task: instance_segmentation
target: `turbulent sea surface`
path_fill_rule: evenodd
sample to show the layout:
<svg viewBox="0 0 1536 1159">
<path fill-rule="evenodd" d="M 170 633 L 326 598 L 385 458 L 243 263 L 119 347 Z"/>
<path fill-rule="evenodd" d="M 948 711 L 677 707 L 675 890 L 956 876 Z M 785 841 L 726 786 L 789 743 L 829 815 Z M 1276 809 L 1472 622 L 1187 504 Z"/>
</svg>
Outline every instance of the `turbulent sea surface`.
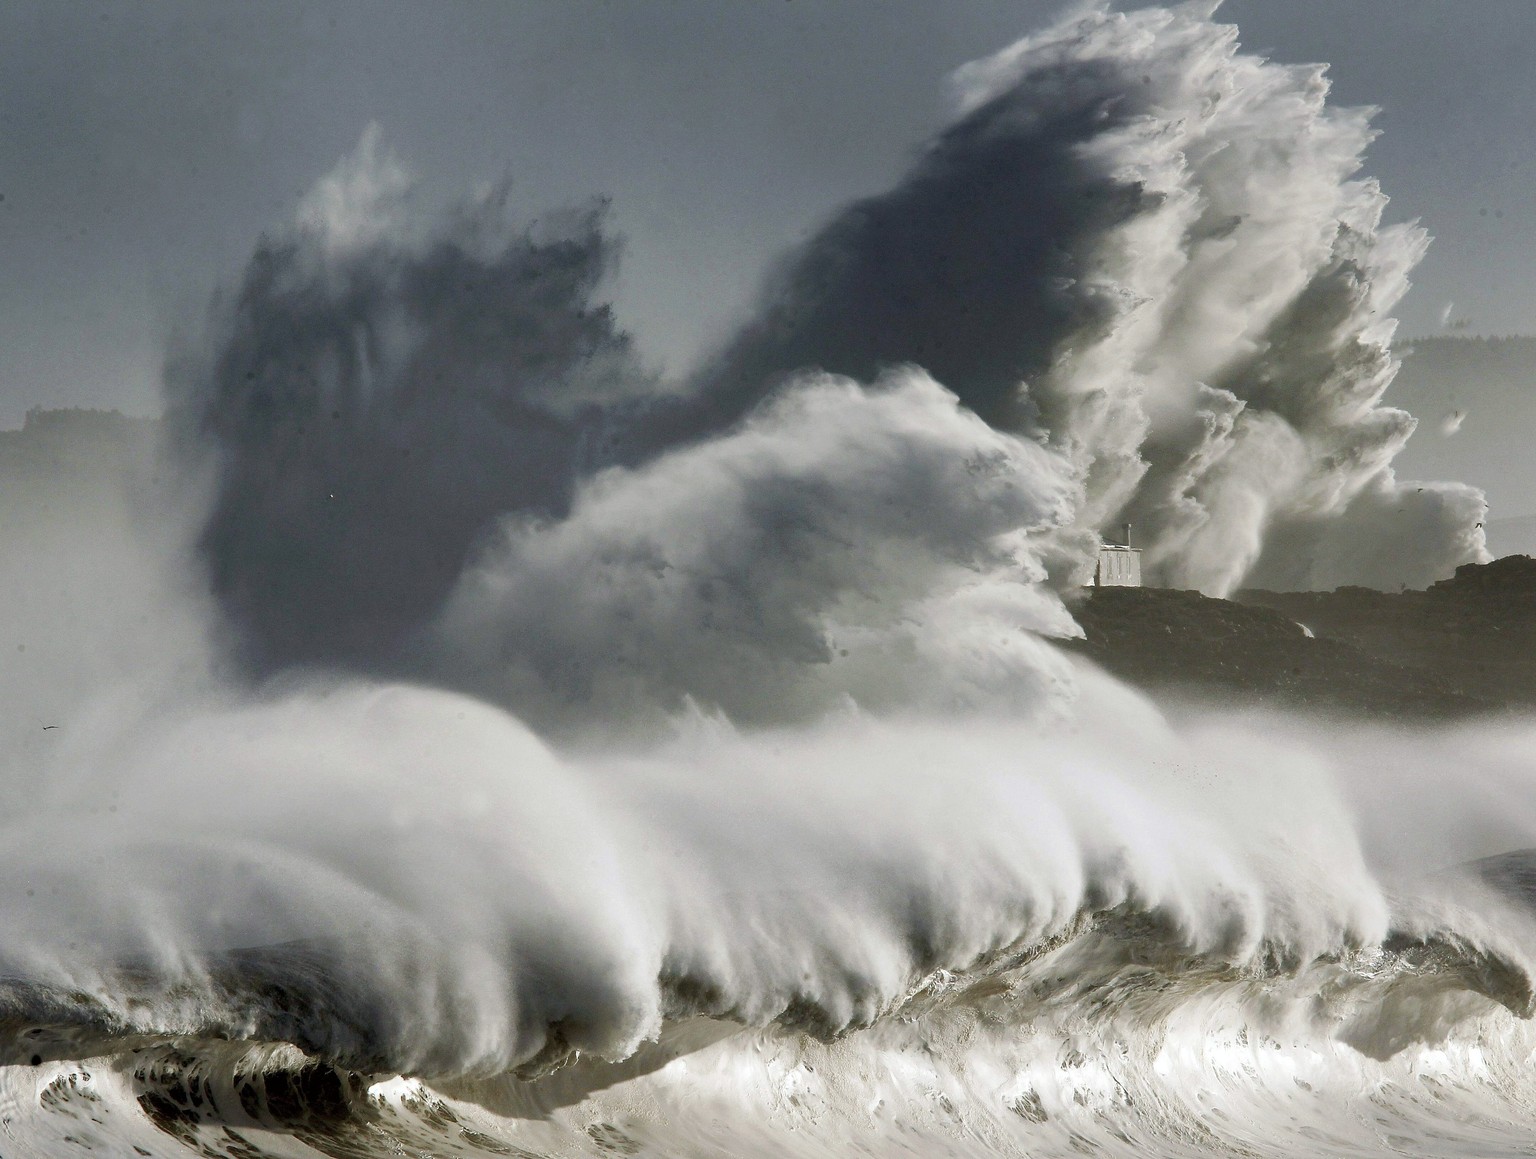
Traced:
<svg viewBox="0 0 1536 1159">
<path fill-rule="evenodd" d="M 1158 706 L 1055 642 L 1082 634 L 1070 611 L 1108 529 L 1133 522 L 1149 580 L 1219 596 L 1238 588 L 1420 587 L 1486 557 L 1482 495 L 1463 483 L 1398 480 L 1392 465 L 1415 420 L 1391 405 L 1393 308 L 1428 240 L 1417 226 L 1382 225 L 1386 197 L 1359 172 L 1370 115 L 1331 106 L 1322 68 L 1281 66 L 1244 53 L 1208 3 L 1116 14 L 1090 7 L 956 74 L 953 119 L 891 190 L 840 210 L 775 272 L 756 311 L 683 381 L 657 381 L 599 297 L 615 251 L 599 205 L 519 222 L 502 186 L 424 220 L 407 171 L 376 129 L 314 189 L 168 363 L 165 423 L 47 413 L 0 437 L 0 785 L 0 1156 L 1435 1155 L 1530 1155 L 1536 1093 L 1536 726 L 1505 718 L 1449 726 Z"/>
<path fill-rule="evenodd" d="M 865 1027 L 837 1038 L 825 1033 L 821 1011 L 789 1011 L 768 1029 L 710 1016 L 679 1016 L 624 1061 L 552 1057 L 505 1074 L 433 1080 L 354 1070 L 293 1046 L 329 1037 L 336 1009 L 315 1009 L 331 988 L 330 948 L 293 945 L 230 954 L 212 965 L 221 1001 L 240 1010 L 267 1045 L 211 1034 L 125 1033 L 89 994 L 48 995 L 11 986 L 7 1027 L 3 1090 L 5 1154 L 121 1154 L 239 1156 L 778 1154 L 833 1155 L 1528 1155 L 1533 993 L 1527 967 L 1447 934 L 1391 934 L 1381 943 L 1297 961 L 1275 944 L 1245 963 L 1192 951 L 1163 918 L 1124 904 L 1083 912 L 1050 937 L 1003 949 L 961 971 L 934 970 Z M 1477 867 L 1521 906 L 1536 877 L 1536 853 L 1520 853 Z M 176 998 L 162 992 L 141 996 L 162 1013 Z M 697 1000 L 684 985 L 668 1000 L 683 1008 Z M 119 977 L 117 999 L 144 983 Z"/>
</svg>

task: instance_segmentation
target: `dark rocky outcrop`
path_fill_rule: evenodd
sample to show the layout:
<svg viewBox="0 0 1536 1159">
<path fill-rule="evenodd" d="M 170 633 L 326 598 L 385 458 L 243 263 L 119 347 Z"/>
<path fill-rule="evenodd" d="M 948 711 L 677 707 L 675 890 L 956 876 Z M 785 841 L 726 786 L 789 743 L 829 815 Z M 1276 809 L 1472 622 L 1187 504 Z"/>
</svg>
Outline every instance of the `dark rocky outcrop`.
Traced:
<svg viewBox="0 0 1536 1159">
<path fill-rule="evenodd" d="M 1107 588 L 1087 591 L 1074 610 L 1087 638 L 1067 645 L 1119 676 L 1158 695 L 1331 714 L 1426 721 L 1519 711 L 1536 706 L 1536 559 L 1516 555 L 1488 564 L 1462 566 L 1454 577 L 1425 590 L 1390 593 L 1348 586 L 1331 592 L 1241 592 L 1235 600 L 1216 599 L 1193 592 L 1146 588 Z"/>
</svg>

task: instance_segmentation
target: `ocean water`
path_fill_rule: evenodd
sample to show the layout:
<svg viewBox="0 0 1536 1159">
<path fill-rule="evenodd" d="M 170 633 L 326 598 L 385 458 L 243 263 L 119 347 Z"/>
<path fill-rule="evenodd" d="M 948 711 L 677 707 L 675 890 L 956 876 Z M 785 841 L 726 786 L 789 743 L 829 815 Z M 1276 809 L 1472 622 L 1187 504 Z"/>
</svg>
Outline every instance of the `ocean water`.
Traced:
<svg viewBox="0 0 1536 1159">
<path fill-rule="evenodd" d="M 2 1093 L 5 1155 L 717 1155 L 1388 1155 L 1485 1156 L 1529 1153 L 1532 1039 L 1530 976 L 1468 946 L 1414 940 L 1340 954 L 1300 967 L 1272 962 L 1234 966 L 1172 951 L 1153 920 L 1105 912 L 1086 917 L 1068 934 L 1003 955 L 969 972 L 936 971 L 869 1027 L 835 1039 L 784 1025 L 764 1029 L 709 1017 L 680 1017 L 622 1063 L 579 1058 L 548 1072 L 437 1080 L 352 1071 L 293 1047 L 190 1035 L 80 1034 L 80 1024 L 41 1023 L 52 1002 L 10 994 Z M 301 949 L 238 956 L 223 983 L 243 1001 L 288 1019 L 326 985 L 324 971 L 308 972 Z"/>
<path fill-rule="evenodd" d="M 116 734 L 107 748 L 120 804 L 100 821 L 60 799 L 57 828 L 36 813 L 7 825 L 2 1154 L 394 1155 L 829 1154 L 1504 1155 L 1529 1148 L 1534 852 L 1453 858 L 1511 842 L 1536 816 L 1525 728 L 1492 725 L 1418 734 L 1272 718 L 1167 721 L 1133 694 L 1085 671 L 1069 721 L 880 722 L 857 714 L 804 729 L 741 733 L 721 720 L 698 720 L 651 748 L 556 753 L 501 710 L 452 694 L 401 686 L 313 686 L 156 728 L 146 743 Z"/>
</svg>

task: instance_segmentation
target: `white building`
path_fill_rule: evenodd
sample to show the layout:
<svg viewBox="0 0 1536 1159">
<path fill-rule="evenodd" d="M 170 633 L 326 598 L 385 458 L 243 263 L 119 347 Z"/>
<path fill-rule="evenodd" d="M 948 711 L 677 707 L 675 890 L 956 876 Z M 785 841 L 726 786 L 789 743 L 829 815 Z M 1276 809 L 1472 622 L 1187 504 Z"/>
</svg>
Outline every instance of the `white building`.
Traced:
<svg viewBox="0 0 1536 1159">
<path fill-rule="evenodd" d="M 1131 524 L 1124 524 L 1123 529 L 1123 544 L 1104 543 L 1101 547 L 1091 586 L 1101 587 L 1114 586 L 1141 586 L 1140 549 L 1130 546 Z"/>
<path fill-rule="evenodd" d="M 1101 546 L 1093 580 L 1093 586 L 1141 586 L 1140 550 L 1129 546 L 1105 544 Z"/>
</svg>

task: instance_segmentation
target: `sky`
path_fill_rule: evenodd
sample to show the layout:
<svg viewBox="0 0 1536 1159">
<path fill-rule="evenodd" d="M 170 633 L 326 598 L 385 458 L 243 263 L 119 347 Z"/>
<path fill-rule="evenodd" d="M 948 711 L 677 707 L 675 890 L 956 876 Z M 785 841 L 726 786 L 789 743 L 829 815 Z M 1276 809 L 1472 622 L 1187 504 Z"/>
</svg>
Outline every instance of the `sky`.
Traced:
<svg viewBox="0 0 1536 1159">
<path fill-rule="evenodd" d="M 364 3 L 279 0 L 215 6 L 196 0 L 7 0 L 0 20 L 0 427 L 19 425 L 29 406 L 96 406 L 155 413 L 167 336 L 194 328 L 212 290 L 233 283 L 258 236 L 290 219 L 300 198 L 375 122 L 413 174 L 428 207 L 507 174 L 527 216 L 605 196 L 627 249 L 613 291 L 621 316 L 656 367 L 681 372 L 746 311 L 769 264 L 848 199 L 888 187 L 950 111 L 944 78 L 956 67 L 1045 24 L 1061 5 L 1033 0 L 790 0 L 724 4 L 703 0 Z M 1393 219 L 1420 218 L 1437 238 L 1400 313 L 1409 335 L 1438 332 L 1445 311 L 1477 333 L 1536 332 L 1536 215 L 1531 126 L 1536 124 L 1536 4 L 1483 0 L 1474 6 L 1430 0 L 1229 0 L 1220 14 L 1241 27 L 1244 46 L 1283 61 L 1330 61 L 1337 100 L 1382 108 L 1368 169 L 1391 194 Z"/>
</svg>

